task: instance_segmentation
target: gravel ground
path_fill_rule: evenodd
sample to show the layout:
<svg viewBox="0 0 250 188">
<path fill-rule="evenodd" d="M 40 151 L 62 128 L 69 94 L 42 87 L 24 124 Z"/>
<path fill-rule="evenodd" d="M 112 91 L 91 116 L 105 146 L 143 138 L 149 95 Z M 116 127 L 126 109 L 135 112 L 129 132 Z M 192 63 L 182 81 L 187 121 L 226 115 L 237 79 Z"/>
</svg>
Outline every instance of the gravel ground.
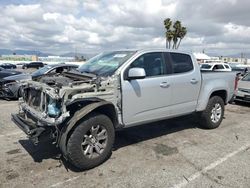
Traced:
<svg viewBox="0 0 250 188">
<path fill-rule="evenodd" d="M 197 124 L 192 116 L 163 121 L 155 123 L 127 129 L 116 133 L 116 141 L 113 153 L 109 160 L 98 167 L 88 171 L 78 172 L 70 167 L 66 162 L 60 160 L 57 149 L 53 145 L 45 144 L 34 146 L 26 137 L 10 120 L 10 114 L 17 111 L 17 101 L 10 101 L 0 100 L 0 141 L 1 145 L 0 158 L 0 187 L 89 187 L 163 187 L 211 187 L 250 187 L 250 105 L 228 105 L 226 108 L 225 117 L 222 124 L 218 129 L 210 130 L 205 130 L 197 127 Z"/>
</svg>

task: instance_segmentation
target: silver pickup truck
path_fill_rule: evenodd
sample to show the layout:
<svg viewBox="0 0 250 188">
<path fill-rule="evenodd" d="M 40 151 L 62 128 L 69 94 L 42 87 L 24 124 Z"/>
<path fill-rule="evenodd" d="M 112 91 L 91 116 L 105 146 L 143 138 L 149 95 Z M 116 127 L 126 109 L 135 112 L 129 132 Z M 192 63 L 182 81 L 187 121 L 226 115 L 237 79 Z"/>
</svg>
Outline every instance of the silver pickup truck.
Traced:
<svg viewBox="0 0 250 188">
<path fill-rule="evenodd" d="M 194 113 L 198 114 L 202 126 L 209 129 L 216 128 L 220 125 L 224 114 L 224 107 L 234 95 L 235 74 L 228 72 L 211 72 L 201 73 L 199 66 L 192 54 L 176 51 L 171 51 L 164 49 L 152 49 L 150 50 L 126 50 L 114 51 L 100 54 L 89 60 L 79 68 L 79 72 L 67 72 L 43 77 L 38 81 L 29 81 L 23 84 L 22 93 L 22 100 L 20 100 L 20 109 L 18 114 L 12 114 L 12 119 L 29 137 L 35 144 L 47 138 L 52 140 L 60 149 L 64 157 L 79 169 L 87 169 L 92 168 L 102 163 L 110 156 L 115 138 L 115 130 Z"/>
</svg>

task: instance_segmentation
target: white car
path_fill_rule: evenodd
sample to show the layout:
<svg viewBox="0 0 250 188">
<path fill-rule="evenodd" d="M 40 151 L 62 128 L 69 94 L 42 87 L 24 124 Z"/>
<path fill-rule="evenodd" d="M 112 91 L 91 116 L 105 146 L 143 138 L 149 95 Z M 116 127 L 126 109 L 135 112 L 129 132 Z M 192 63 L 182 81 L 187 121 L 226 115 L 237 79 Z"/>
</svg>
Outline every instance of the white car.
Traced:
<svg viewBox="0 0 250 188">
<path fill-rule="evenodd" d="M 205 63 L 203 64 L 202 64 L 200 68 L 202 69 L 200 70 L 207 71 L 224 71 L 222 72 L 227 71 L 232 71 L 232 69 L 229 64 L 225 63 Z"/>
<path fill-rule="evenodd" d="M 235 101 L 239 101 L 246 102 L 250 103 L 250 73 L 246 74 L 240 81 L 239 79 L 238 85 L 235 96 Z"/>
</svg>

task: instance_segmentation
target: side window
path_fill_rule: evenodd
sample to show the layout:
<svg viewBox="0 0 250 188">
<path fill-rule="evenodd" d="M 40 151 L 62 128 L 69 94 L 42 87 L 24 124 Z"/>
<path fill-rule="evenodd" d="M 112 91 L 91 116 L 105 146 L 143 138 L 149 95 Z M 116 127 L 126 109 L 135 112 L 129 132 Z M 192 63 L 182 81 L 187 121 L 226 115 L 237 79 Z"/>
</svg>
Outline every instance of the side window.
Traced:
<svg viewBox="0 0 250 188">
<path fill-rule="evenodd" d="M 193 70 L 193 64 L 192 60 L 190 56 L 186 54 L 176 53 L 170 53 L 170 56 L 172 60 L 173 73 L 183 73 L 188 72 L 192 70 Z"/>
<path fill-rule="evenodd" d="M 229 66 L 225 64 L 224 66 L 228 69 L 231 68 Z"/>
<path fill-rule="evenodd" d="M 130 66 L 130 68 L 134 68 L 136 67 L 140 68 L 144 68 L 144 69 L 146 73 L 146 77 L 162 75 L 166 74 L 166 68 L 163 56 L 164 55 L 160 52 L 152 52 L 154 53 L 150 53 L 144 54 L 136 59 Z"/>
<path fill-rule="evenodd" d="M 215 65 L 213 69 L 213 70 L 224 69 L 224 66 L 219 64 L 217 65 Z"/>
<path fill-rule="evenodd" d="M 65 67 L 57 67 L 53 69 L 49 72 L 49 74 L 54 73 L 52 74 L 57 73 L 62 73 L 64 71 Z"/>
</svg>

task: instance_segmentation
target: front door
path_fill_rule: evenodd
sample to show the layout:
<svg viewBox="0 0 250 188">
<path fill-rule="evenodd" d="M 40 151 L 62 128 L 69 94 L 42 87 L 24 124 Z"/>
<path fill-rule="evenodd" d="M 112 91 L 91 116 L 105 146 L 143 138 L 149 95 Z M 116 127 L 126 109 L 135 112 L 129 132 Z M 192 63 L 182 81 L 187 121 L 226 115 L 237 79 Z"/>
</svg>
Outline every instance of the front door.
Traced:
<svg viewBox="0 0 250 188">
<path fill-rule="evenodd" d="M 151 53 L 147 53 L 140 56 L 133 62 L 131 63 L 129 67 L 125 73 L 128 72 L 129 68 L 139 67 L 144 69 L 146 73 L 146 77 L 142 79 L 126 80 L 124 79 L 122 82 L 122 105 L 123 121 L 126 126 L 130 126 L 144 122 L 161 119 L 167 117 L 169 114 L 169 107 L 171 103 L 171 84 L 168 79 L 167 72 L 167 68 L 163 53 L 159 52 L 153 52 Z"/>
</svg>

